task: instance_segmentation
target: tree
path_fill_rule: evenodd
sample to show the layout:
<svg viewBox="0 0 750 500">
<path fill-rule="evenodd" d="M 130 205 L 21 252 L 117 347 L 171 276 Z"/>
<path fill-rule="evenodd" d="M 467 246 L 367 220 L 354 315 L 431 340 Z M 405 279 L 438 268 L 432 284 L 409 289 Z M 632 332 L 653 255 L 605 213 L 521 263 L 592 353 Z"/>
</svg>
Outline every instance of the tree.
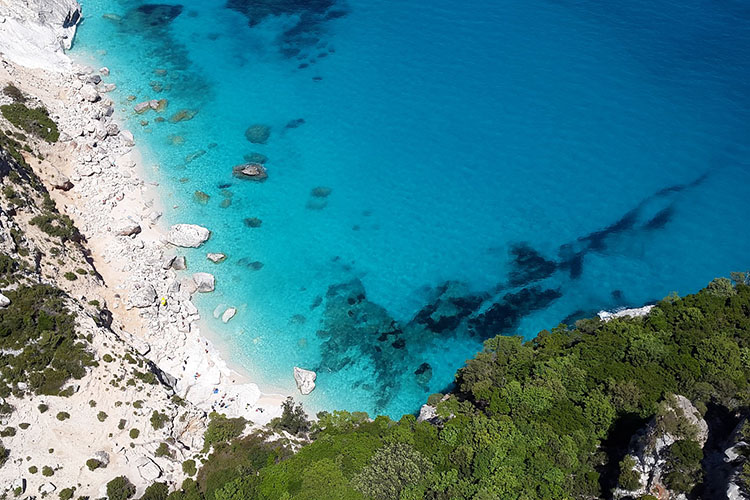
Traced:
<svg viewBox="0 0 750 500">
<path fill-rule="evenodd" d="M 108 500 L 126 500 L 132 497 L 136 492 L 136 487 L 131 483 L 127 477 L 123 476 L 119 476 L 107 483 L 107 494 Z"/>
<path fill-rule="evenodd" d="M 310 423 L 304 410 L 301 403 L 295 404 L 293 397 L 288 397 L 282 404 L 282 416 L 276 418 L 271 421 L 271 427 L 276 430 L 283 430 L 295 435 L 310 431 Z"/>
<path fill-rule="evenodd" d="M 397 499 L 406 486 L 415 485 L 423 481 L 427 473 L 431 471 L 432 467 L 431 463 L 409 445 L 402 443 L 395 443 L 386 445 L 375 452 L 369 463 L 352 481 L 354 488 L 362 494 L 375 500 L 386 500 Z"/>
</svg>

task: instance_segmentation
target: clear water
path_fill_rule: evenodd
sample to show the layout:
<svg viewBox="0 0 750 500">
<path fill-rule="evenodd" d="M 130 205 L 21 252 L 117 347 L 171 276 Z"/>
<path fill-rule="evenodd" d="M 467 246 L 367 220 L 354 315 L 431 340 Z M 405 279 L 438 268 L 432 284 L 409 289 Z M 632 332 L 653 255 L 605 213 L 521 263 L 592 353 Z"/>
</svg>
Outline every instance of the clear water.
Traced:
<svg viewBox="0 0 750 500">
<path fill-rule="evenodd" d="M 137 0 L 83 0 L 85 17 L 73 51 L 111 69 L 119 89 L 114 93 L 147 155 L 150 180 L 161 182 L 167 221 L 201 223 L 214 232 L 205 247 L 188 253 L 190 271 L 210 271 L 218 277 L 217 292 L 197 297 L 205 322 L 264 389 L 294 392 L 293 365 L 318 371 L 318 388 L 303 400 L 309 409 L 337 408 L 398 416 L 416 411 L 428 394 L 449 388 L 456 368 L 480 349 L 482 340 L 497 333 L 534 336 L 538 331 L 606 308 L 637 306 L 675 291 L 691 293 L 716 276 L 748 267 L 750 96 L 750 9 L 744 1 L 654 0 L 534 0 L 401 2 L 353 0 L 334 6 L 346 15 L 328 17 L 311 6 L 324 2 L 267 1 L 291 14 L 262 16 L 251 28 L 244 14 L 226 7 L 226 0 L 186 0 L 180 9 L 139 14 Z M 267 155 L 268 181 L 260 183 L 234 178 L 231 169 L 252 151 Z M 129 96 L 169 99 L 168 111 L 135 116 Z M 245 137 L 246 127 L 258 123 L 272 127 L 267 145 L 251 144 Z M 237 306 L 240 313 L 225 326 L 211 314 L 221 304 Z M 168 118 L 181 109 L 198 110 L 192 121 L 156 123 L 156 116 Z M 217 265 L 205 260 L 206 251 L 228 253 L 228 261 Z M 322 186 L 331 190 L 327 197 L 313 197 L 310 190 Z M 197 189 L 211 196 L 205 205 L 194 199 Z M 261 218 L 261 227 L 247 227 L 244 218 Z M 305 122 L 291 129 L 285 126 L 298 118 Z"/>
</svg>

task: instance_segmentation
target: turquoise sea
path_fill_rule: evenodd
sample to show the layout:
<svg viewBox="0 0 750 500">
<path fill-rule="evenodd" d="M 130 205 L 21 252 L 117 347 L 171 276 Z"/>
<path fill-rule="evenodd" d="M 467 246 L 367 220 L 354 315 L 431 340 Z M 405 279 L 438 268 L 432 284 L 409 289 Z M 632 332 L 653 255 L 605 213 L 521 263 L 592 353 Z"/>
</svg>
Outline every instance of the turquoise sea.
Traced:
<svg viewBox="0 0 750 500">
<path fill-rule="evenodd" d="M 526 0 L 405 2 L 390 0 L 188 0 L 154 5 L 138 0 L 82 0 L 85 17 L 72 52 L 96 67 L 107 65 L 118 88 L 112 95 L 145 152 L 148 180 L 161 183 L 167 223 L 200 223 L 214 232 L 206 246 L 187 252 L 189 271 L 209 271 L 217 276 L 217 291 L 197 297 L 205 327 L 214 333 L 263 390 L 295 393 L 292 366 L 317 370 L 317 390 L 301 399 L 309 410 L 343 409 L 395 416 L 416 411 L 429 394 L 449 390 L 455 370 L 480 349 L 483 340 L 500 333 L 532 337 L 539 331 L 608 309 L 642 305 L 673 292 L 693 293 L 714 277 L 750 267 L 750 162 L 750 8 L 745 1 L 663 0 Z M 269 179 L 260 183 L 233 177 L 231 167 L 249 160 L 266 164 Z M 136 115 L 132 107 L 145 99 L 168 99 L 167 110 Z M 250 143 L 245 131 L 254 124 L 271 128 L 266 144 Z M 212 315 L 220 305 L 238 307 L 240 313 L 226 325 Z M 205 252 L 225 252 L 229 259 L 218 265 L 206 260 Z M 170 121 L 180 110 L 186 120 Z"/>
</svg>

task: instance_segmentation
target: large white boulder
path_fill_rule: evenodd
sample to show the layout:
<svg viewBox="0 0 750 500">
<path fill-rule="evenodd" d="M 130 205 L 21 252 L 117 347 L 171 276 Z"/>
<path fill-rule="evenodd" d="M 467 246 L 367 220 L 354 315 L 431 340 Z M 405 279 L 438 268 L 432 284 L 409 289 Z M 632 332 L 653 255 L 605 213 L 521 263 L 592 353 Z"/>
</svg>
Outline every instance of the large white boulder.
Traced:
<svg viewBox="0 0 750 500">
<path fill-rule="evenodd" d="M 315 381 L 317 376 L 314 371 L 303 369 L 295 366 L 293 372 L 297 387 L 302 395 L 308 395 L 315 389 Z"/>
<path fill-rule="evenodd" d="M 157 293 L 153 286 L 147 283 L 145 283 L 135 288 L 131 293 L 129 299 L 131 306 L 138 308 L 144 308 L 152 306 L 157 298 Z"/>
<path fill-rule="evenodd" d="M 147 457 L 142 457 L 138 462 L 137 468 L 140 476 L 146 481 L 151 482 L 157 479 L 161 476 L 162 470 L 154 461 Z"/>
<path fill-rule="evenodd" d="M 202 293 L 213 292 L 215 288 L 215 278 L 212 274 L 203 272 L 199 272 L 193 274 L 192 278 L 196 285 L 196 291 Z"/>
<path fill-rule="evenodd" d="M 0 307 L 4 308 L 5 307 L 9 306 L 11 303 L 10 299 L 4 295 L 5 294 L 0 293 Z"/>
<path fill-rule="evenodd" d="M 223 323 L 228 323 L 235 315 L 237 311 L 235 307 L 230 307 L 222 314 L 221 319 Z"/>
<path fill-rule="evenodd" d="M 192 224 L 176 224 L 171 227 L 167 235 L 167 241 L 176 246 L 197 248 L 209 239 L 211 232 L 204 227 Z"/>
</svg>

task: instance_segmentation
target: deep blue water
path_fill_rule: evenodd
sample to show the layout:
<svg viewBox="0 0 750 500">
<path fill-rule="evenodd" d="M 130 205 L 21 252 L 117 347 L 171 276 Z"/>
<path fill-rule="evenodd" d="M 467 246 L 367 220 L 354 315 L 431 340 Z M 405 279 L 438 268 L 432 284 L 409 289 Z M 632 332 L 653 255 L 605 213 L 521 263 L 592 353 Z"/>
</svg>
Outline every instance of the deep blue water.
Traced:
<svg viewBox="0 0 750 500">
<path fill-rule="evenodd" d="M 362 410 L 396 417 L 417 410 L 428 394 L 448 389 L 456 369 L 479 350 L 484 339 L 500 333 L 532 337 L 540 330 L 611 308 L 642 305 L 674 292 L 693 293 L 717 275 L 748 268 L 750 89 L 750 8 L 743 1 L 663 0 L 538 0 L 397 2 L 257 1 L 195 0 L 154 8 L 139 0 L 83 0 L 85 17 L 73 52 L 110 68 L 118 89 L 114 94 L 147 154 L 150 180 L 161 182 L 167 221 L 201 223 L 214 232 L 205 247 L 188 253 L 190 271 L 205 270 L 217 275 L 217 292 L 198 297 L 204 321 L 265 390 L 294 391 L 293 365 L 318 371 L 318 388 L 302 399 L 308 408 Z M 267 156 L 268 181 L 260 183 L 234 178 L 231 169 L 253 151 Z M 133 105 L 150 97 L 170 101 L 166 112 L 135 115 Z M 267 144 L 250 144 L 244 132 L 253 123 L 271 126 Z M 240 313 L 226 326 L 211 314 L 221 304 L 239 307 Z M 172 123 L 167 119 L 183 108 L 198 112 L 192 120 Z M 209 251 L 227 252 L 229 260 L 216 266 L 204 258 Z M 195 199 L 197 189 L 211 196 L 205 204 Z M 330 189 L 328 196 L 313 196 L 316 186 Z M 248 227 L 250 217 L 262 220 L 260 227 Z"/>
</svg>

